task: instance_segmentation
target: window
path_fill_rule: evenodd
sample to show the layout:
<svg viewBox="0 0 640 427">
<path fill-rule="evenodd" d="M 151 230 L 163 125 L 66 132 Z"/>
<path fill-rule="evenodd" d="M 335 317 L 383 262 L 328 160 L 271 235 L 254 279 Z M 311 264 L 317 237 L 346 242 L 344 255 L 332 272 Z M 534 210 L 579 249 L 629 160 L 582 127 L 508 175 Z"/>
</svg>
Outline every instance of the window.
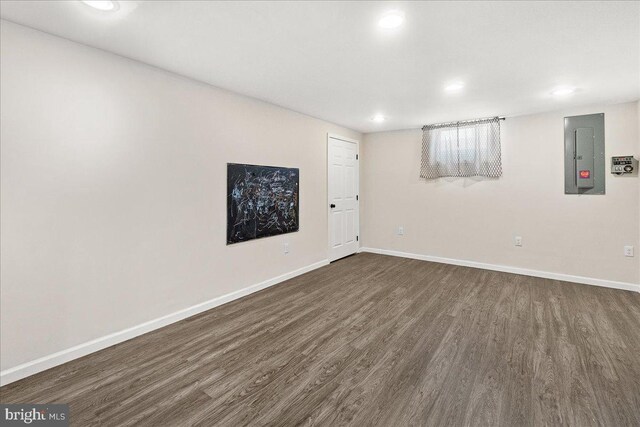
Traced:
<svg viewBox="0 0 640 427">
<path fill-rule="evenodd" d="M 422 163 L 420 177 L 428 179 L 432 179 L 440 177 L 469 177 L 473 176 L 496 177 L 501 176 L 500 118 L 494 118 L 424 126 L 423 130 Z"/>
</svg>

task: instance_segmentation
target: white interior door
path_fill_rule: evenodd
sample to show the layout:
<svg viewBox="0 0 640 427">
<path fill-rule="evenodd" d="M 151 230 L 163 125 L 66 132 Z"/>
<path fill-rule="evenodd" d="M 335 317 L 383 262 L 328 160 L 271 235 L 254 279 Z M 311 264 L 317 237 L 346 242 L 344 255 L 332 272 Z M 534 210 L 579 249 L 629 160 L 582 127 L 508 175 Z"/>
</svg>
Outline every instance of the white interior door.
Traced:
<svg viewBox="0 0 640 427">
<path fill-rule="evenodd" d="M 352 140 L 329 135 L 328 140 L 328 199 L 329 219 L 329 262 L 357 252 L 359 245 L 359 162 L 358 142 Z"/>
</svg>

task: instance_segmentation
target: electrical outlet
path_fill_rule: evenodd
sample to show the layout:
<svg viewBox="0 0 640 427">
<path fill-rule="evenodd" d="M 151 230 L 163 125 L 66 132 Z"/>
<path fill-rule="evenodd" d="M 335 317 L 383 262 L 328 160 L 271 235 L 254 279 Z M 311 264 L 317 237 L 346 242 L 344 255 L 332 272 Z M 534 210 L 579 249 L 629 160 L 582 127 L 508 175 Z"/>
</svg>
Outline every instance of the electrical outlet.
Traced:
<svg viewBox="0 0 640 427">
<path fill-rule="evenodd" d="M 289 253 L 289 244 L 290 243 L 286 242 L 284 244 L 283 250 L 285 255 Z"/>
<path fill-rule="evenodd" d="M 404 228 L 403 226 L 399 226 L 397 230 L 397 235 L 401 235 L 400 236 L 404 235 Z"/>
<path fill-rule="evenodd" d="M 634 246 L 624 246 L 624 255 L 627 257 L 634 257 Z"/>
<path fill-rule="evenodd" d="M 515 246 L 517 246 L 521 247 L 523 245 L 522 242 L 522 237 L 520 236 L 515 236 L 514 238 L 514 242 Z"/>
</svg>

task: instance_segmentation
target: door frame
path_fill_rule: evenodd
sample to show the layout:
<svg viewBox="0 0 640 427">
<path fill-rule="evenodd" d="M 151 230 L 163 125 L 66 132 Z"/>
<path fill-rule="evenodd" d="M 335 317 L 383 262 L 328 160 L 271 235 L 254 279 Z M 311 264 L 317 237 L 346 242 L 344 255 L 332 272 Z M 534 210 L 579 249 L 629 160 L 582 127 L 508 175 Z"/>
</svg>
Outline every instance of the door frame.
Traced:
<svg viewBox="0 0 640 427">
<path fill-rule="evenodd" d="M 327 174 L 326 179 L 326 195 L 327 235 L 327 258 L 330 262 L 335 261 L 331 259 L 331 219 L 330 214 L 331 210 L 330 205 L 330 191 L 329 184 L 330 164 L 329 151 L 330 139 L 335 139 L 356 144 L 356 153 L 358 157 L 356 160 L 356 175 L 357 179 L 356 192 L 358 196 L 356 201 L 357 205 L 358 214 L 356 218 L 356 225 L 357 245 L 356 254 L 362 245 L 359 239 L 360 231 L 360 202 L 359 198 L 360 188 L 360 182 L 359 157 L 360 153 L 359 146 L 359 141 L 357 140 L 332 133 L 327 133 L 326 148 L 326 170 Z"/>
</svg>

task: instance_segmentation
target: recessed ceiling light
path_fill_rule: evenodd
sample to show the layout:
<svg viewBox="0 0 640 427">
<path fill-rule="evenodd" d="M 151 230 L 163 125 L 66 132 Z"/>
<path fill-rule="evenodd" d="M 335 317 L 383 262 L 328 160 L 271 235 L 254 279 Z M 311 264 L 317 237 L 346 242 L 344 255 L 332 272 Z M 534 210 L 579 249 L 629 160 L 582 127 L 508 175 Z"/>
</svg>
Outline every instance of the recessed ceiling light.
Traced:
<svg viewBox="0 0 640 427">
<path fill-rule="evenodd" d="M 379 123 L 383 122 L 385 121 L 385 117 L 381 114 L 376 114 L 371 120 L 374 122 Z"/>
<path fill-rule="evenodd" d="M 564 87 L 559 87 L 553 90 L 551 93 L 554 96 L 567 96 L 572 94 L 575 92 L 575 88 L 566 86 L 562 86 Z"/>
<path fill-rule="evenodd" d="M 102 11 L 114 11 L 118 9 L 118 5 L 116 1 L 106 0 L 80 0 L 85 4 L 95 9 Z"/>
<path fill-rule="evenodd" d="M 464 87 L 464 83 L 460 82 L 454 82 L 445 86 L 445 91 L 450 92 L 457 92 L 461 91 Z"/>
<path fill-rule="evenodd" d="M 384 29 L 394 29 L 399 27 L 403 24 L 404 20 L 404 14 L 400 11 L 394 10 L 386 13 L 382 16 L 378 23 L 379 26 Z"/>
</svg>

